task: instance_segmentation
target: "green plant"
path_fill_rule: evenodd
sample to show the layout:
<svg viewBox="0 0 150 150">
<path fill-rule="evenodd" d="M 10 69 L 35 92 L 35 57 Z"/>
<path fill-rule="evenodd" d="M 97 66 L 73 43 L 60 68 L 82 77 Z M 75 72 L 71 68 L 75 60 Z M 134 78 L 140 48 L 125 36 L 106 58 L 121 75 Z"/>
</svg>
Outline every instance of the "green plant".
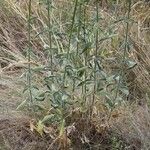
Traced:
<svg viewBox="0 0 150 150">
<path fill-rule="evenodd" d="M 28 69 L 27 80 L 29 88 L 28 86 L 29 93 L 29 97 L 31 98 L 29 98 L 31 103 L 33 103 L 32 88 L 32 81 L 31 83 L 32 80 L 31 75 L 32 77 L 31 68 L 31 54 L 32 50 L 31 35 L 31 25 L 32 17 L 31 10 L 32 2 L 33 1 L 29 0 L 28 7 L 28 56 L 27 54 L 28 58 Z"/>
<path fill-rule="evenodd" d="M 36 33 L 36 38 L 40 37 L 42 34 L 44 43 L 48 43 L 46 48 L 43 46 L 44 51 L 48 64 L 44 64 L 39 67 L 31 69 L 31 65 L 28 66 L 28 73 L 31 74 L 31 70 L 35 73 L 47 72 L 42 77 L 42 87 L 34 86 L 31 85 L 31 77 L 28 83 L 29 85 L 30 99 L 34 100 L 34 106 L 38 107 L 37 111 L 41 111 L 46 112 L 38 118 L 37 130 L 41 134 L 45 124 L 54 124 L 58 127 L 59 135 L 63 135 L 65 131 L 65 127 L 68 126 L 66 120 L 71 113 L 70 113 L 73 109 L 78 108 L 86 112 L 88 117 L 87 119 L 91 119 L 94 113 L 94 110 L 97 105 L 103 103 L 107 108 L 109 112 L 108 119 L 108 123 L 113 109 L 122 103 L 124 98 L 129 94 L 129 92 L 125 82 L 126 66 L 128 64 L 128 69 L 134 67 L 135 63 L 130 60 L 128 62 L 129 32 L 129 25 L 131 2 L 128 2 L 128 9 L 127 18 L 124 19 L 112 20 L 108 23 L 106 27 L 103 27 L 104 19 L 101 15 L 101 13 L 98 0 L 95 1 L 94 5 L 92 4 L 93 11 L 90 10 L 91 1 L 76 0 L 69 3 L 73 9 L 73 14 L 72 9 L 68 11 L 68 18 L 65 18 L 67 23 L 63 25 L 60 25 L 57 17 L 53 16 L 59 12 L 59 6 L 53 1 L 48 0 L 46 1 L 41 1 L 41 3 L 47 15 L 43 23 L 45 25 L 37 35 Z M 104 67 L 106 59 L 110 59 L 112 56 L 105 44 L 110 41 L 117 47 L 118 44 L 116 30 L 117 23 L 122 21 L 126 22 L 125 37 L 120 40 L 124 40 L 124 49 L 123 54 L 119 53 L 119 57 L 114 59 L 119 62 L 118 66 L 120 67 L 117 71 L 113 71 Z M 29 46 L 31 50 L 31 26 L 29 26 Z M 31 1 L 28 8 L 30 16 L 31 16 Z M 31 51 L 29 51 L 28 61 L 30 62 Z M 31 24 L 32 16 L 27 23 Z M 46 108 L 43 104 L 47 103 Z"/>
<path fill-rule="evenodd" d="M 49 65 L 51 68 L 51 73 L 53 76 L 53 57 L 52 42 L 52 19 L 51 15 L 52 9 L 52 0 L 47 0 L 47 11 L 48 25 L 48 31 L 49 45 L 49 49 L 50 61 L 50 65 Z"/>
<path fill-rule="evenodd" d="M 117 149 L 122 150 L 124 149 L 124 146 L 121 140 L 120 139 L 116 139 L 118 138 L 114 136 L 115 137 L 112 137 L 111 141 L 112 139 L 111 143 L 112 141 L 112 150 L 119 150 Z"/>
</svg>

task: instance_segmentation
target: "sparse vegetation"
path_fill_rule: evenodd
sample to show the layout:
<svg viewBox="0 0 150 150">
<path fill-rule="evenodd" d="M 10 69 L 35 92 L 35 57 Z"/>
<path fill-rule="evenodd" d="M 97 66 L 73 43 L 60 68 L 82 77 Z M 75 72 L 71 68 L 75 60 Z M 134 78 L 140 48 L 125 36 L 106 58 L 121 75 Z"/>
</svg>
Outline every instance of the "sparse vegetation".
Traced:
<svg viewBox="0 0 150 150">
<path fill-rule="evenodd" d="M 8 104 L 8 108 L 14 115 L 9 119 L 2 110 L 3 117 L 0 118 L 0 149 L 29 150 L 29 149 L 50 150 L 56 149 L 65 150 L 71 149 L 76 150 L 146 150 L 150 149 L 149 138 L 150 140 L 150 114 L 149 110 L 150 100 L 150 54 L 149 49 L 150 43 L 150 39 L 149 35 L 150 31 L 149 23 L 150 19 L 150 5 L 149 1 L 113 0 L 52 0 L 0 0 L 0 8 L 1 12 L 0 17 L 0 69 L 1 73 L 0 87 L 1 107 L 5 107 L 4 102 Z M 9 107 L 10 102 L 15 98 L 14 104 L 16 109 L 14 112 L 14 107 Z M 18 77 L 16 82 L 9 80 Z M 10 95 L 9 98 L 6 92 L 7 88 Z M 27 117 L 20 119 L 23 115 Z M 2 81 L 8 81 L 8 83 L 1 82 Z"/>
</svg>

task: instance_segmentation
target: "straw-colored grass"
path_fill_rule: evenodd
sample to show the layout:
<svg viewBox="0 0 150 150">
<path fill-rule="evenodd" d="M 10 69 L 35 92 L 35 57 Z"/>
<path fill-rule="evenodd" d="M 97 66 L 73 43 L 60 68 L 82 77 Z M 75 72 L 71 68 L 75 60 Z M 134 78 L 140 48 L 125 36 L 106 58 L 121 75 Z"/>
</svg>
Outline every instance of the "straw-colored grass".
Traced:
<svg viewBox="0 0 150 150">
<path fill-rule="evenodd" d="M 85 10 L 81 11 L 82 15 L 77 13 L 73 21 L 74 4 L 74 1 L 60 0 L 54 2 L 53 11 L 51 12 L 52 30 L 52 46 L 54 57 L 53 63 L 54 67 L 55 75 L 64 75 L 64 82 L 61 86 L 65 86 L 66 79 L 68 82 L 70 88 L 65 91 L 71 93 L 71 97 L 75 102 L 74 106 L 66 109 L 63 113 L 67 112 L 68 114 L 66 118 L 68 125 L 65 129 L 67 130 L 71 129 L 70 133 L 71 138 L 66 142 L 65 135 L 60 133 L 61 136 L 55 139 L 51 146 L 59 141 L 60 147 L 64 147 L 65 141 L 68 145 L 75 140 L 79 145 L 78 140 L 89 144 L 92 139 L 86 129 L 79 129 L 78 124 L 82 124 L 83 120 L 83 128 L 89 128 L 92 130 L 96 130 L 96 133 L 107 135 L 110 130 L 120 135 L 126 145 L 126 149 L 133 149 L 131 148 L 147 150 L 150 149 L 149 138 L 150 140 L 150 114 L 149 110 L 150 100 L 150 43 L 150 7 L 148 2 L 138 1 L 132 3 L 130 14 L 129 31 L 126 30 L 126 23 L 129 20 L 124 20 L 124 16 L 126 16 L 128 9 L 125 4 L 126 1 L 103 1 L 99 6 L 99 10 L 98 14 L 102 21 L 96 23 L 94 22 L 95 8 L 95 2 L 90 1 L 90 4 L 85 4 Z M 19 69 L 24 70 L 23 71 L 28 69 L 28 64 L 31 63 L 31 68 L 34 69 L 45 68 L 34 74 L 33 84 L 39 86 L 40 91 L 46 90 L 43 83 L 50 72 L 46 70 L 49 66 L 49 53 L 46 49 L 49 47 L 50 37 L 47 32 L 48 26 L 47 10 L 45 5 L 35 0 L 32 1 L 32 6 L 31 35 L 32 52 L 31 55 L 31 62 L 28 62 L 27 56 L 28 42 L 28 0 L 2 0 L 0 4 L 0 74 L 10 73 Z M 85 90 L 87 87 L 83 85 L 83 87 L 79 86 L 79 89 L 72 89 L 74 88 L 73 84 L 77 84 L 79 81 L 72 81 L 69 77 L 67 80 L 64 71 L 57 58 L 56 54 L 63 55 L 67 53 L 73 53 L 73 57 L 71 54 L 71 60 L 64 62 L 70 65 L 75 66 L 74 70 L 81 67 L 87 67 L 82 79 L 89 77 L 93 73 L 90 69 L 90 63 L 93 64 L 95 53 L 95 45 L 97 44 L 99 49 L 96 55 L 101 57 L 101 66 L 104 71 L 108 73 L 110 77 L 124 68 L 122 65 L 123 54 L 124 48 L 121 46 L 124 41 L 126 32 L 128 36 L 130 48 L 127 52 L 128 58 L 132 62 L 136 64 L 130 68 L 125 68 L 127 72 L 123 73 L 124 77 L 124 81 L 129 90 L 128 99 L 120 92 L 116 93 L 121 96 L 122 100 L 121 104 L 116 106 L 111 109 L 107 107 L 106 102 L 105 95 L 97 94 L 91 90 L 92 86 L 88 87 L 89 93 Z M 80 30 L 84 30 L 84 28 L 88 29 L 84 32 L 90 32 L 86 35 L 91 44 L 87 49 L 87 53 L 83 52 L 81 53 L 81 57 L 76 57 L 76 48 L 78 40 L 82 42 L 79 47 L 79 51 L 82 51 L 84 40 L 87 38 L 81 35 L 80 39 L 77 39 L 77 32 Z M 56 110 L 53 108 L 48 107 L 46 102 L 41 105 L 46 107 L 42 116 L 52 113 L 53 114 Z M 86 25 L 78 29 L 78 20 L 85 18 Z M 102 39 L 95 44 L 95 35 L 98 26 L 102 29 L 98 34 L 98 38 Z M 109 95 L 115 95 L 111 87 L 114 82 L 109 85 L 108 92 L 113 92 Z M 92 107 L 92 118 L 88 109 Z M 88 117 L 90 120 L 88 125 L 85 125 Z M 31 123 L 32 127 L 37 130 L 36 125 Z M 60 85 L 58 83 L 55 88 L 61 89 Z M 76 131 L 78 137 L 74 137 L 74 130 Z M 90 101 L 93 95 L 95 96 L 93 102 Z M 107 89 L 107 85 L 103 83 L 103 87 Z M 118 141 L 113 141 L 115 146 Z M 85 100 L 84 95 L 88 95 Z M 68 51 L 68 43 L 70 48 Z M 63 120 L 61 126 L 63 126 Z M 83 98 L 86 102 L 84 103 Z"/>
</svg>

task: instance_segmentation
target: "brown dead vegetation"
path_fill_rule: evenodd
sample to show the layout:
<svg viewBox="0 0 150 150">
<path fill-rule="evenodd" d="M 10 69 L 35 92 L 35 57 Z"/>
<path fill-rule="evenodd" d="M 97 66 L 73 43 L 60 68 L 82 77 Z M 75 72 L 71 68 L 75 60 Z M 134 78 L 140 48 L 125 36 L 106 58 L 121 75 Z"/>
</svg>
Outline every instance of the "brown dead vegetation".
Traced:
<svg viewBox="0 0 150 150">
<path fill-rule="evenodd" d="M 34 130 L 32 133 L 30 123 L 33 119 L 21 115 L 21 117 L 13 117 L 17 114 L 15 111 L 17 104 L 24 98 L 21 94 L 19 98 L 15 95 L 12 99 L 11 89 L 19 89 L 19 93 L 23 85 L 19 86 L 11 86 L 11 83 L 7 84 L 0 82 L 0 107 L 5 107 L 6 104 L 11 115 L 11 113 L 15 112 L 14 116 L 10 117 L 2 112 L 2 116 L 0 116 L 0 150 L 49 150 L 62 149 L 85 150 L 89 149 L 94 150 L 110 150 L 114 148 L 121 150 L 148 150 L 150 147 L 149 141 L 150 137 L 150 114 L 149 110 L 150 88 L 149 89 L 150 81 L 150 40 L 149 36 L 150 30 L 149 21 L 150 11 L 150 7 L 142 1 L 137 1 L 133 6 L 131 11 L 133 20 L 135 21 L 130 28 L 130 37 L 132 45 L 130 56 L 137 64 L 135 68 L 128 72 L 127 77 L 127 81 L 130 92 L 129 99 L 129 105 L 128 103 L 120 107 L 115 109 L 111 113 L 104 107 L 102 103 L 95 106 L 95 108 L 92 119 L 88 120 L 86 115 L 81 113 L 78 109 L 68 117 L 67 123 L 65 131 L 69 133 L 58 138 L 58 134 L 54 127 L 50 125 L 45 127 L 52 130 L 44 131 L 44 135 L 42 136 Z M 5 0 L 5 7 L 0 6 L 1 10 L 0 19 L 0 44 L 1 48 L 0 53 L 0 76 L 2 73 L 5 77 L 8 76 L 10 80 L 17 76 L 22 76 L 21 70 L 26 69 L 28 64 L 25 56 L 25 52 L 27 47 L 27 31 L 26 27 L 27 17 L 27 5 L 26 1 L 17 1 L 15 4 L 13 0 Z M 47 37 L 42 36 L 32 40 L 34 55 L 31 63 L 33 66 L 39 66 L 46 63 L 46 57 L 43 51 L 43 41 L 48 41 Z M 35 1 L 33 7 L 34 13 L 39 19 L 36 23 L 37 26 L 32 26 L 33 30 L 32 37 L 35 37 L 40 31 L 38 27 L 42 28 L 45 24 L 46 18 L 44 14 L 45 8 L 40 13 Z M 106 18 L 102 24 L 104 29 L 108 22 L 114 19 L 105 0 L 103 2 L 103 8 L 100 12 L 102 17 Z M 118 47 L 116 47 L 115 43 L 109 41 L 109 44 L 104 42 L 102 44 L 103 46 L 107 45 L 107 48 L 112 56 L 117 56 L 120 52 Z M 118 41 L 123 38 L 124 29 L 124 25 L 121 23 L 115 26 L 120 36 L 117 40 Z M 107 62 L 105 67 L 111 71 L 112 68 L 119 69 L 118 62 Z M 70 2 L 62 0 L 59 4 L 66 9 L 70 7 Z M 66 19 L 64 14 L 61 19 L 62 23 Z M 18 84 L 13 80 L 12 80 L 14 85 Z M 88 11 L 93 11 L 90 7 Z M 54 137 L 49 136 L 54 133 Z M 4 80 L 3 76 L 0 78 Z"/>
</svg>

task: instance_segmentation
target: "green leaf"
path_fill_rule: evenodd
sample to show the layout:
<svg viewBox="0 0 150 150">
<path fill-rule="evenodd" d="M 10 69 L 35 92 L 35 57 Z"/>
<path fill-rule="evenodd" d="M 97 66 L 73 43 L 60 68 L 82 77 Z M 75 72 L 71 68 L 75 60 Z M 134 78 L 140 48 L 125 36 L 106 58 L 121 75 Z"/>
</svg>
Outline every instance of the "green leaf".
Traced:
<svg viewBox="0 0 150 150">
<path fill-rule="evenodd" d="M 45 97 L 36 97 L 36 99 L 35 97 L 36 101 L 41 101 L 41 102 L 45 100 Z"/>
<path fill-rule="evenodd" d="M 62 136 L 64 134 L 65 128 L 65 120 L 63 119 L 61 123 L 60 128 L 59 136 Z"/>
<path fill-rule="evenodd" d="M 52 92 L 54 92 L 58 91 L 58 86 L 57 88 L 56 84 L 51 84 L 51 88 Z"/>
<path fill-rule="evenodd" d="M 16 109 L 18 110 L 23 109 L 24 106 L 26 105 L 27 101 L 28 100 L 24 100 Z"/>
<path fill-rule="evenodd" d="M 77 70 L 77 73 L 79 77 L 82 77 L 84 73 L 88 67 L 86 66 L 87 67 L 82 67 Z"/>
<path fill-rule="evenodd" d="M 24 93 L 28 90 L 28 86 L 26 85 L 23 90 L 22 92 Z"/>
<path fill-rule="evenodd" d="M 33 68 L 31 69 L 35 72 L 40 72 L 45 70 L 45 66 L 42 66 Z"/>
<path fill-rule="evenodd" d="M 103 71 L 100 71 L 100 73 L 104 80 L 105 79 L 107 78 L 107 74 Z"/>
<path fill-rule="evenodd" d="M 39 104 L 35 104 L 32 106 L 36 109 L 34 110 L 44 111 L 45 109 L 45 107 L 43 105 Z"/>
<path fill-rule="evenodd" d="M 32 89 L 36 90 L 40 90 L 39 89 L 37 86 L 34 85 L 33 84 Z"/>
<path fill-rule="evenodd" d="M 39 122 L 38 121 L 36 128 L 36 130 L 42 137 L 43 133 L 44 125 L 40 119 Z"/>
<path fill-rule="evenodd" d="M 113 75 L 106 78 L 106 79 L 109 84 L 113 83 L 114 81 L 114 79 L 115 75 Z"/>
<path fill-rule="evenodd" d="M 128 96 L 129 95 L 129 91 L 127 87 L 121 87 L 120 90 L 121 92 Z"/>
<path fill-rule="evenodd" d="M 46 123 L 52 121 L 52 119 L 55 115 L 54 114 L 50 114 L 50 115 L 45 116 L 42 121 L 42 123 Z"/>
<path fill-rule="evenodd" d="M 94 82 L 90 79 L 86 79 L 86 80 L 80 82 L 77 86 L 81 86 L 85 84 L 90 84 Z"/>
<path fill-rule="evenodd" d="M 109 106 L 111 108 L 115 107 L 114 106 L 114 103 L 111 101 L 113 100 L 107 99 L 106 102 Z"/>
<path fill-rule="evenodd" d="M 134 67 L 138 64 L 136 62 L 128 60 L 127 62 L 128 68 L 129 69 L 135 68 Z"/>
<path fill-rule="evenodd" d="M 114 107 L 114 102 L 113 102 L 111 93 L 108 93 L 108 92 L 104 90 L 105 91 L 102 91 L 100 92 L 102 96 L 105 96 L 106 98 L 106 105 L 110 108 Z"/>
<path fill-rule="evenodd" d="M 87 42 L 89 43 L 85 44 L 85 46 L 81 54 L 86 53 L 84 52 L 88 52 L 92 49 L 91 48 L 92 43 L 91 42 Z"/>
<path fill-rule="evenodd" d="M 41 94 L 35 98 L 37 101 L 44 101 L 45 99 L 45 92 Z"/>
<path fill-rule="evenodd" d="M 121 77 L 119 76 L 115 76 L 114 78 L 118 83 L 120 81 Z"/>
</svg>

